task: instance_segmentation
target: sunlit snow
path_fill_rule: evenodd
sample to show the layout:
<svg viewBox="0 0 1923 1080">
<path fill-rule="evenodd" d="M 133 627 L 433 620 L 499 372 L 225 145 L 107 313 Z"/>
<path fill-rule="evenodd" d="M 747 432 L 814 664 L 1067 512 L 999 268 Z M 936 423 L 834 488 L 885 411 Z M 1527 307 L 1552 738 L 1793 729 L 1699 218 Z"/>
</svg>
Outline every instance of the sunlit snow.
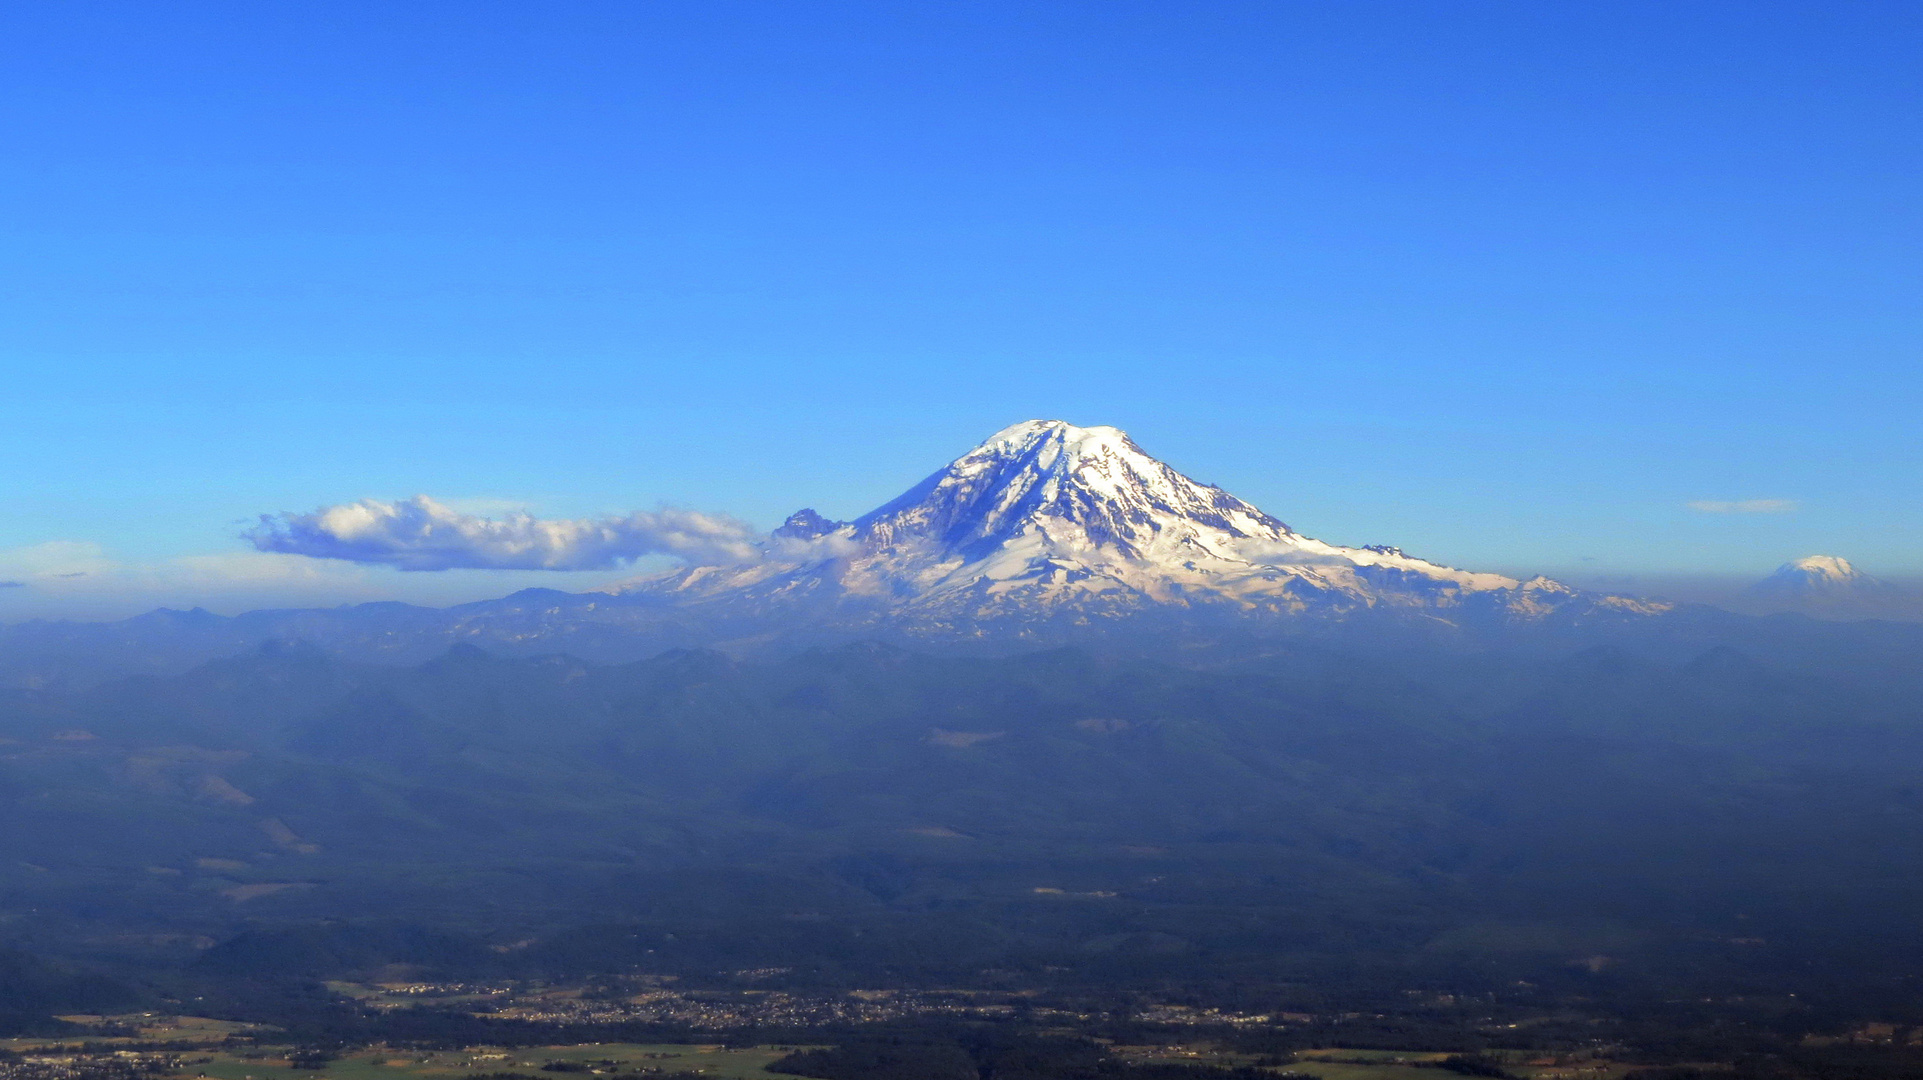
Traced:
<svg viewBox="0 0 1923 1080">
<path fill-rule="evenodd" d="M 1192 480 L 1147 454 L 1116 429 L 1037 420 L 1009 426 L 888 504 L 863 517 L 801 542 L 777 536 L 764 563 L 692 568 L 633 582 L 628 591 L 706 600 L 825 600 L 869 604 L 897 616 L 955 623 L 1011 617 L 1115 614 L 1166 606 L 1257 612 L 1341 611 L 1368 608 L 1450 609 L 1478 594 L 1522 617 L 1545 615 L 1579 594 L 1541 577 L 1526 584 L 1502 575 L 1459 570 L 1409 556 L 1392 547 L 1349 548 L 1301 536 L 1281 521 L 1218 488 Z M 809 533 L 834 524 L 808 516 Z"/>
</svg>

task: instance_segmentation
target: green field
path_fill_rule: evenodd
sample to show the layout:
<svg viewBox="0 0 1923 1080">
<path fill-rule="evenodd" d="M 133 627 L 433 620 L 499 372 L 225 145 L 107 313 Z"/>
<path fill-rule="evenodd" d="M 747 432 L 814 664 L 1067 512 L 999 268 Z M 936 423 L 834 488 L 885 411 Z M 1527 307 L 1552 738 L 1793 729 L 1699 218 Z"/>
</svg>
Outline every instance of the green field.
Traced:
<svg viewBox="0 0 1923 1080">
<path fill-rule="evenodd" d="M 1441 1053 L 1360 1051 L 1307 1051 L 1277 1071 L 1314 1075 L 1322 1080 L 1437 1080 L 1437 1070 L 1416 1068 L 1412 1063 L 1439 1060 L 1447 1055 Z M 1232 1053 L 1201 1046 L 1116 1046 L 1111 1050 L 1126 1060 L 1145 1063 L 1168 1063 L 1238 1067 L 1253 1065 L 1256 1059 L 1253 1055 Z"/>
<path fill-rule="evenodd" d="M 1302 1050 L 1291 1063 L 1278 1067 L 1278 1071 L 1311 1075 L 1321 1080 L 1433 1080 L 1454 1075 L 1421 1064 L 1438 1062 L 1450 1055 L 1440 1051 L 1393 1051 L 1350 1049 Z M 1254 1065 L 1255 1056 L 1222 1051 L 1206 1046 L 1117 1046 L 1111 1051 L 1128 1061 L 1155 1063 L 1175 1063 L 1233 1067 Z M 1508 1071 L 1527 1080 L 1615 1080 L 1631 1067 L 1605 1060 L 1589 1060 L 1567 1065 L 1528 1064 L 1519 1052 L 1500 1054 Z"/>
<path fill-rule="evenodd" d="M 318 1068 L 294 1068 L 286 1057 L 289 1047 L 272 1045 L 276 1029 L 194 1017 L 141 1016 L 70 1016 L 63 1019 L 83 1023 L 113 1022 L 138 1029 L 140 1039 L 183 1044 L 183 1076 L 225 1080 L 456 1080 L 474 1074 L 514 1074 L 533 1080 L 591 1080 L 596 1075 L 647 1071 L 697 1073 L 723 1080 L 775 1080 L 782 1075 L 769 1072 L 767 1066 L 797 1047 L 779 1044 L 730 1049 L 720 1044 L 661 1044 L 593 1043 L 512 1049 L 486 1046 L 433 1052 L 376 1046 L 344 1054 Z M 1321 1080 L 1434 1080 L 1451 1075 L 1432 1066 L 1448 1055 L 1442 1051 L 1305 1050 L 1276 1070 L 1311 1075 Z M 1237 1067 L 1255 1064 L 1255 1057 L 1199 1043 L 1184 1045 L 1112 1045 L 1109 1051 L 1125 1061 Z M 1630 1066 L 1602 1059 L 1570 1060 L 1560 1064 L 1526 1060 L 1521 1052 L 1497 1053 L 1511 1073 L 1526 1080 L 1617 1080 Z M 74 1040 L 0 1039 L 0 1045 L 21 1053 L 70 1043 Z M 254 1046 L 198 1049 L 238 1034 L 263 1040 Z M 545 1072 L 540 1067 L 551 1062 L 574 1062 L 588 1067 L 585 1071 Z M 92 1039 L 109 1045 L 126 1039 Z"/>
<path fill-rule="evenodd" d="M 138 1014 L 107 1016 L 88 1014 L 68 1014 L 57 1018 L 71 1023 L 89 1025 L 108 1023 L 138 1029 L 140 1041 L 193 1043 L 216 1042 L 237 1034 L 243 1035 L 274 1030 L 262 1025 L 195 1017 L 160 1016 L 153 1014 Z M 19 1051 L 83 1041 L 80 1037 L 0 1039 L 0 1046 Z M 86 1036 L 84 1041 L 109 1044 L 131 1040 Z"/>
<path fill-rule="evenodd" d="M 652 1068 L 666 1072 L 696 1072 L 726 1080 L 773 1080 L 765 1067 L 791 1049 L 771 1046 L 730 1049 L 717 1045 L 653 1045 L 606 1043 L 517 1049 L 475 1047 L 453 1052 L 402 1052 L 378 1048 L 342 1056 L 320 1069 L 295 1069 L 265 1047 L 259 1060 L 214 1052 L 210 1062 L 190 1066 L 185 1072 L 221 1080 L 408 1080 L 413 1077 L 447 1080 L 475 1073 L 519 1073 L 533 1080 L 574 1080 L 595 1074 L 541 1072 L 540 1066 L 549 1061 L 614 1062 L 602 1071 L 627 1073 Z"/>
<path fill-rule="evenodd" d="M 293 1068 L 286 1056 L 290 1048 L 273 1044 L 274 1028 L 194 1017 L 139 1015 L 121 1016 L 70 1015 L 61 1019 L 84 1024 L 114 1023 L 138 1029 L 139 1040 L 182 1043 L 183 1076 L 230 1080 L 450 1080 L 476 1073 L 516 1073 L 534 1080 L 589 1080 L 597 1074 L 647 1071 L 699 1073 L 722 1080 L 776 1080 L 766 1066 L 796 1048 L 788 1045 L 729 1048 L 719 1044 L 663 1044 L 597 1043 L 513 1049 L 483 1046 L 437 1052 L 371 1047 L 342 1055 L 319 1068 Z M 21 1038 L 0 1040 L 0 1048 L 23 1053 L 74 1046 L 80 1039 Z M 200 1048 L 237 1035 L 250 1035 L 262 1041 L 250 1048 Z M 588 1065 L 588 1072 L 543 1072 L 540 1066 L 557 1060 Z M 112 1046 L 132 1039 L 89 1036 L 84 1041 Z"/>
</svg>

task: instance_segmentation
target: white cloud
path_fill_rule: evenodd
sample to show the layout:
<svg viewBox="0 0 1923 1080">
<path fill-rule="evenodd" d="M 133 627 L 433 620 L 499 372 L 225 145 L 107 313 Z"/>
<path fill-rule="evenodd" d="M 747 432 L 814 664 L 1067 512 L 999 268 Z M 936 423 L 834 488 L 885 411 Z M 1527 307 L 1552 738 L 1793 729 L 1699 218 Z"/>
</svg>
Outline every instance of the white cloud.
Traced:
<svg viewBox="0 0 1923 1080">
<path fill-rule="evenodd" d="M 808 539 L 776 535 L 769 540 L 768 555 L 772 559 L 805 562 L 844 557 L 856 554 L 863 550 L 861 545 L 843 530 Z"/>
<path fill-rule="evenodd" d="M 391 566 L 407 571 L 438 571 L 454 569 L 527 570 L 606 570 L 647 555 L 667 554 L 701 565 L 758 561 L 762 556 L 761 535 L 729 516 L 671 509 L 586 520 L 539 519 L 518 510 L 497 519 L 462 512 L 425 495 L 393 502 L 370 500 L 321 508 L 311 513 L 266 515 L 244 535 L 259 551 Z"/>
<path fill-rule="evenodd" d="M 1293 566 L 1313 567 L 1318 566 L 1353 567 L 1357 565 L 1354 560 L 1334 553 L 1320 553 L 1305 550 L 1298 545 L 1286 543 L 1247 543 L 1238 548 L 1239 554 L 1257 564 L 1282 567 Z"/>
<path fill-rule="evenodd" d="M 0 577 L 30 585 L 60 580 L 68 580 L 100 575 L 111 571 L 116 567 L 99 544 L 86 541 L 58 540 L 0 551 Z"/>
<path fill-rule="evenodd" d="M 1787 499 L 1751 499 L 1734 501 L 1704 500 L 1691 501 L 1687 505 L 1689 509 L 1706 513 L 1729 514 L 1784 513 L 1795 511 L 1797 502 Z"/>
<path fill-rule="evenodd" d="M 109 557 L 99 543 L 63 540 L 0 551 L 0 581 L 19 583 L 1 590 L 0 621 L 37 617 L 116 618 L 161 606 L 180 607 L 206 606 L 229 611 L 295 604 L 329 605 L 349 601 L 381 599 L 393 591 L 391 584 L 376 580 L 367 567 L 322 563 L 295 556 L 244 551 L 184 556 L 147 562 L 120 562 Z"/>
<path fill-rule="evenodd" d="M 13 615 L 22 605 L 30 607 L 47 596 L 92 592 L 113 576 L 118 567 L 99 544 L 85 541 L 57 540 L 32 545 L 0 550 L 0 575 L 8 594 L 0 615 Z"/>
<path fill-rule="evenodd" d="M 173 586 L 201 586 L 230 589 L 269 588 L 320 588 L 330 590 L 367 580 L 366 572 L 357 568 L 336 567 L 292 555 L 243 551 L 181 556 L 151 567 L 129 567 L 128 576 L 162 580 Z"/>
</svg>

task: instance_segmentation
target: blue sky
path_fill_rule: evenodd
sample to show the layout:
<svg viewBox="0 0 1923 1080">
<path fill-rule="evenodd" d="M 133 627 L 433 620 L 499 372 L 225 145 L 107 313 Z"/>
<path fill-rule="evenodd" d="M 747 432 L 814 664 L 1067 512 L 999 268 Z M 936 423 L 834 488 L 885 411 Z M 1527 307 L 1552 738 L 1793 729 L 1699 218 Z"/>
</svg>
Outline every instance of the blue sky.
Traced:
<svg viewBox="0 0 1923 1080">
<path fill-rule="evenodd" d="M 1119 426 L 1176 467 L 1245 496 L 1311 536 L 1387 544 L 1463 566 L 1584 576 L 1759 575 L 1798 554 L 1835 552 L 1885 576 L 1923 575 L 1918 418 L 1923 399 L 1923 7 L 1910 3 L 483 3 L 31 4 L 0 11 L 0 464 L 10 508 L 0 527 L 1 619 L 201 602 L 217 609 L 397 596 L 434 602 L 603 580 L 592 573 L 397 572 L 253 553 L 238 535 L 257 514 L 421 493 L 485 512 L 515 507 L 562 518 L 671 506 L 730 513 L 767 527 L 801 504 L 849 517 L 879 503 L 1007 423 L 1036 416 Z M 1770 513 L 1692 510 L 1764 500 Z"/>
</svg>

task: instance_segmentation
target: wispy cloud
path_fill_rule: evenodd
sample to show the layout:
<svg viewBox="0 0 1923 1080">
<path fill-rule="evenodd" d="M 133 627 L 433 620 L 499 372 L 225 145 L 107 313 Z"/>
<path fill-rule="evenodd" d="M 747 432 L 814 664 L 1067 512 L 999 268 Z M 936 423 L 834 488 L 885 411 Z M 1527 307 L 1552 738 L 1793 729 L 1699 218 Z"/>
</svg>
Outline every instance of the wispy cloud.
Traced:
<svg viewBox="0 0 1923 1080">
<path fill-rule="evenodd" d="M 189 607 L 206 605 L 232 612 L 268 606 L 323 604 L 391 598 L 396 588 L 376 568 L 245 550 L 127 562 L 111 558 L 101 545 L 89 541 L 63 540 L 0 550 L 0 620 L 34 617 L 71 618 L 119 618 L 158 606 Z M 475 598 L 463 593 L 440 602 L 455 602 Z"/>
<path fill-rule="evenodd" d="M 87 541 L 56 540 L 23 547 L 0 550 L 0 572 L 11 582 L 25 583 L 55 579 L 72 579 L 112 570 L 115 566 L 99 544 Z"/>
<path fill-rule="evenodd" d="M 666 554 L 704 565 L 759 561 L 763 536 L 729 516 L 673 509 L 583 520 L 540 519 L 521 511 L 496 518 L 466 513 L 424 495 L 393 502 L 370 500 L 321 508 L 311 513 L 262 515 L 259 524 L 242 535 L 260 551 L 392 566 L 413 572 L 458 569 L 533 570 L 606 570 L 646 555 Z"/>
<path fill-rule="evenodd" d="M 1699 512 L 1721 514 L 1768 514 L 1793 512 L 1797 507 L 1796 501 L 1787 499 L 1752 499 L 1731 501 L 1713 500 L 1698 500 L 1687 503 L 1688 508 Z"/>
<path fill-rule="evenodd" d="M 1248 543 L 1238 549 L 1241 555 L 1258 564 L 1277 566 L 1318 566 L 1351 567 L 1356 565 L 1354 560 L 1337 554 L 1306 551 L 1298 545 L 1285 543 L 1277 544 Z"/>
</svg>

